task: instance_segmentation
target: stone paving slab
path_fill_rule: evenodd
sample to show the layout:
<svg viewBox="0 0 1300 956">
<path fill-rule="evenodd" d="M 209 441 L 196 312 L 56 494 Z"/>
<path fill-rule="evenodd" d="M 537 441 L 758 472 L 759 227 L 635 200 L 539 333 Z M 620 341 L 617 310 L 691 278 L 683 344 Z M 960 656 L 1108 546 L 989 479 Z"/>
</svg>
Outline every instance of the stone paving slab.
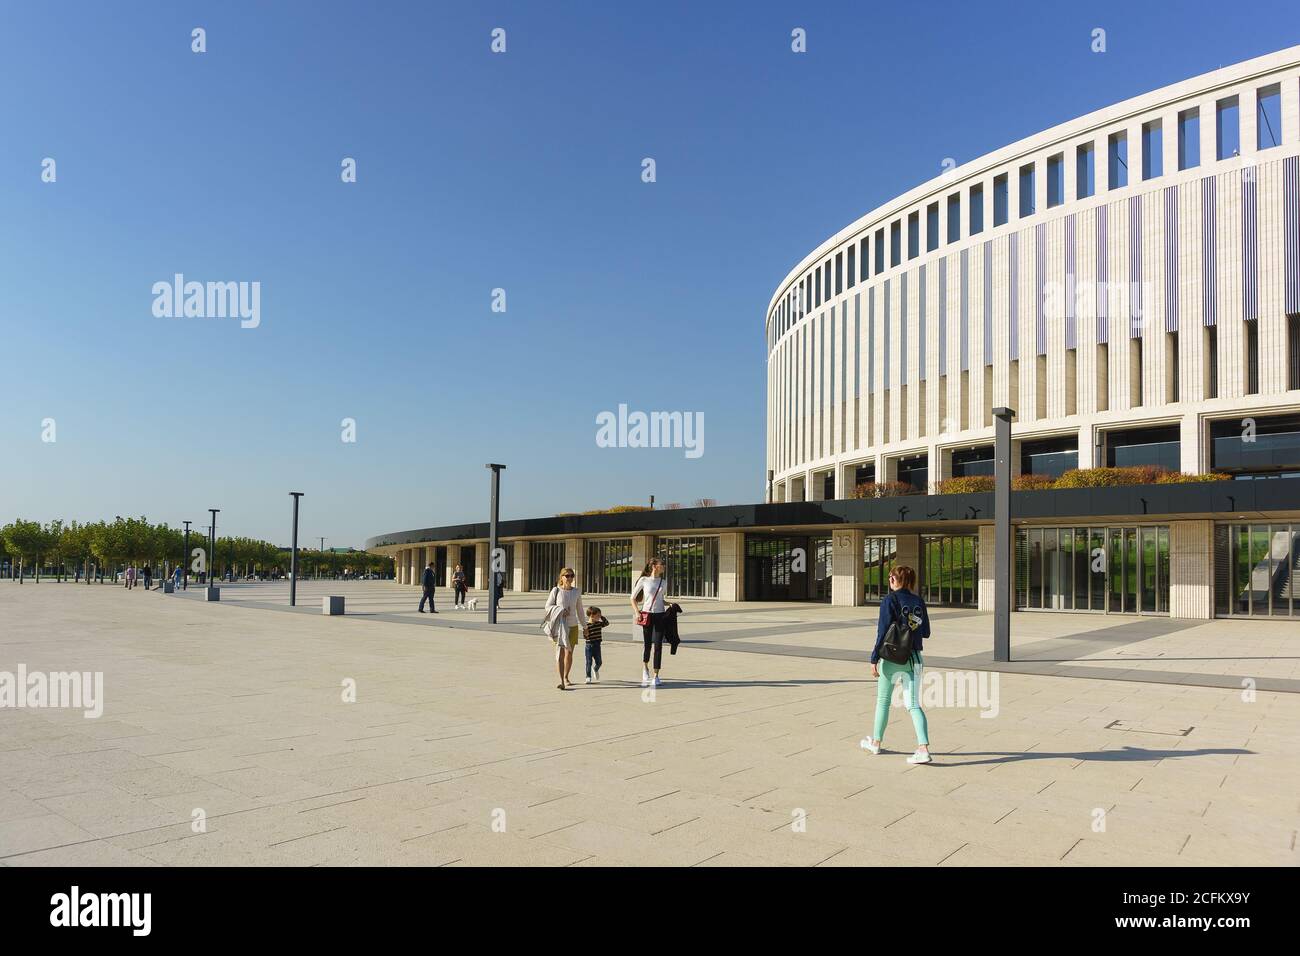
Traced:
<svg viewBox="0 0 1300 956">
<path fill-rule="evenodd" d="M 420 626 L 379 610 L 409 593 L 381 583 L 372 589 L 375 615 L 325 619 L 231 600 L 219 604 L 114 587 L 0 585 L 0 671 L 102 670 L 106 700 L 98 720 L 69 709 L 0 709 L 0 865 L 801 865 L 1297 865 L 1300 696 L 1264 690 L 1245 700 L 1240 688 L 999 673 L 995 717 L 968 702 L 940 700 L 927 708 L 936 763 L 911 767 L 912 727 L 904 710 L 893 710 L 882 756 L 858 748 L 874 711 L 875 683 L 860 662 L 786 653 L 733 653 L 721 644 L 755 646 L 746 639 L 688 646 L 665 662 L 666 685 L 650 694 L 638 684 L 639 647 L 611 640 L 601 684 L 556 691 L 550 647 L 520 609 L 514 628 Z M 762 626 L 798 628 L 808 609 L 743 612 Z M 838 626 L 811 630 L 809 641 L 854 631 Z M 717 607 L 708 618 L 725 631 L 728 611 Z M 1200 629 L 1142 639 L 1142 648 Z M 206 815 L 201 833 L 191 825 L 198 808 Z M 356 703 L 343 699 L 347 682 L 355 684 Z"/>
</svg>

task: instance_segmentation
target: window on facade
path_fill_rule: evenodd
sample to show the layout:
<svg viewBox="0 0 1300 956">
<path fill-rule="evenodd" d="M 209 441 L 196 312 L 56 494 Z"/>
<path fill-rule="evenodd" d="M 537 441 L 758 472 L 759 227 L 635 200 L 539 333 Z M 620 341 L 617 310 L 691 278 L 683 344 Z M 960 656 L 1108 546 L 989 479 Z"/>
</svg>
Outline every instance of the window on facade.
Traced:
<svg viewBox="0 0 1300 956">
<path fill-rule="evenodd" d="M 939 205 L 936 201 L 927 207 L 926 251 L 933 251 L 938 248 L 940 240 L 940 228 Z"/>
<path fill-rule="evenodd" d="M 863 281 L 867 280 L 869 276 L 869 265 L 868 250 L 869 237 L 865 236 L 859 241 L 859 278 Z"/>
<path fill-rule="evenodd" d="M 1093 143 L 1089 142 L 1078 146 L 1076 150 L 1076 200 L 1091 197 L 1095 192 L 1095 152 Z"/>
<path fill-rule="evenodd" d="M 952 243 L 957 242 L 960 238 L 960 193 L 954 193 L 947 198 L 947 242 Z"/>
<path fill-rule="evenodd" d="M 1279 146 L 1281 131 L 1281 90 L 1279 84 L 1274 85 L 1257 90 L 1256 143 L 1257 151 Z"/>
<path fill-rule="evenodd" d="M 856 245 L 850 244 L 847 250 L 847 287 L 851 288 L 855 285 L 856 279 L 855 257 L 856 249 Z"/>
<path fill-rule="evenodd" d="M 1105 433 L 1107 467 L 1153 466 L 1175 471 L 1181 470 L 1179 426 L 1112 431 Z"/>
<path fill-rule="evenodd" d="M 823 265 L 824 283 L 824 301 L 829 301 L 832 295 L 832 261 L 828 258 Z"/>
<path fill-rule="evenodd" d="M 1240 155 L 1240 114 L 1238 97 L 1233 96 L 1217 101 L 1216 106 L 1216 159 L 1221 160 Z"/>
<path fill-rule="evenodd" d="M 589 593 L 612 594 L 629 594 L 633 583 L 632 550 L 632 538 L 617 539 L 601 539 L 591 540 L 586 543 L 586 559 L 583 575 L 582 588 Z"/>
<path fill-rule="evenodd" d="M 885 235 L 883 227 L 876 231 L 874 243 L 875 247 L 875 257 L 874 272 L 878 275 L 885 270 Z"/>
<path fill-rule="evenodd" d="M 1200 164 L 1200 126 L 1199 109 L 1193 108 L 1178 113 L 1178 169 L 1183 170 L 1196 167 Z"/>
<path fill-rule="evenodd" d="M 1142 125 L 1142 177 L 1144 181 L 1160 176 L 1163 170 L 1163 147 L 1162 128 L 1160 120 L 1154 120 Z"/>
<path fill-rule="evenodd" d="M 836 254 L 835 261 L 835 294 L 838 295 L 843 292 L 843 252 Z"/>
<path fill-rule="evenodd" d="M 1064 193 L 1063 154 L 1058 154 L 1049 158 L 1047 162 L 1047 204 L 1049 208 L 1059 205 L 1064 201 Z"/>
<path fill-rule="evenodd" d="M 1021 442 L 1021 473 L 1059 477 L 1066 471 L 1077 469 L 1079 465 L 1077 436 Z"/>
<path fill-rule="evenodd" d="M 1033 163 L 1021 167 L 1018 178 L 1019 192 L 1019 217 L 1023 218 L 1034 215 L 1035 210 L 1035 168 Z"/>
<path fill-rule="evenodd" d="M 898 481 L 909 484 L 919 492 L 924 493 L 928 492 L 928 458 L 926 453 L 914 456 L 900 458 L 897 465 L 897 471 Z"/>
<path fill-rule="evenodd" d="M 899 265 L 901 261 L 901 222 L 896 221 L 890 225 L 890 263 L 891 267 Z"/>
<path fill-rule="evenodd" d="M 994 475 L 994 452 L 992 444 L 973 448 L 954 450 L 951 456 L 951 472 L 953 477 L 990 476 Z"/>
<path fill-rule="evenodd" d="M 920 239 L 919 216 L 919 212 L 914 212 L 908 215 L 908 259 L 914 259 L 919 253 Z"/>
<path fill-rule="evenodd" d="M 1002 174 L 994 178 L 993 205 L 994 228 L 1006 224 L 1009 217 L 1009 191 L 1007 174 Z"/>
<path fill-rule="evenodd" d="M 814 308 L 820 307 L 822 300 L 821 268 L 814 271 L 814 283 L 815 293 L 813 302 Z"/>
<path fill-rule="evenodd" d="M 529 542 L 529 590 L 549 590 L 556 585 L 560 569 L 564 566 L 565 552 L 565 545 L 564 541 L 550 542 L 535 542 Z"/>
<path fill-rule="evenodd" d="M 968 205 L 968 235 L 975 235 L 982 232 L 984 223 L 983 187 L 981 183 L 970 187 Z"/>
<path fill-rule="evenodd" d="M 1127 134 L 1121 131 L 1111 134 L 1108 138 L 1108 189 L 1119 189 L 1128 185 L 1128 165 Z"/>
<path fill-rule="evenodd" d="M 1243 440 L 1242 415 L 1210 423 L 1210 464 L 1212 470 L 1229 472 L 1239 476 L 1265 477 L 1300 471 L 1300 414 L 1287 414 L 1276 416 L 1251 415 L 1253 430 L 1248 441 Z"/>
</svg>

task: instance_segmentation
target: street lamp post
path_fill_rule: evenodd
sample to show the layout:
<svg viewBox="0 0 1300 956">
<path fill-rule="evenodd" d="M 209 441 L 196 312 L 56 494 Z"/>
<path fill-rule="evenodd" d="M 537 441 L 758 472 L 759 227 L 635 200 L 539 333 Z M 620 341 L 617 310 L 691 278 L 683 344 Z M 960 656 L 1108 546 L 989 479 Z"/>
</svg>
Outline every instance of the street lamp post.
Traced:
<svg viewBox="0 0 1300 956">
<path fill-rule="evenodd" d="M 488 623 L 495 624 L 497 619 L 497 607 L 499 592 L 497 584 L 498 534 L 500 473 L 506 466 L 502 464 L 493 463 L 485 466 L 492 471 L 491 482 L 489 542 L 489 590 Z"/>
<path fill-rule="evenodd" d="M 293 509 L 291 555 L 290 584 L 290 606 L 296 606 L 296 589 L 298 570 L 298 543 L 299 511 L 299 500 L 304 494 L 300 492 L 290 492 L 293 499 Z"/>
<path fill-rule="evenodd" d="M 994 451 L 995 455 L 994 519 L 994 636 L 993 657 L 996 662 L 1010 662 L 1010 577 L 1012 564 L 1010 498 L 1011 482 L 1011 422 L 1017 412 L 1007 407 L 992 408 L 995 427 Z"/>
<path fill-rule="evenodd" d="M 188 572 L 190 556 L 189 540 L 191 520 L 184 520 L 184 542 L 182 562 L 183 574 L 183 590 L 187 590 L 188 584 Z"/>
<path fill-rule="evenodd" d="M 219 513 L 220 509 L 209 508 L 211 516 L 211 521 L 209 535 L 209 546 L 205 571 L 205 583 L 210 589 L 212 586 L 212 575 L 216 557 L 215 546 L 215 533 L 216 515 Z"/>
</svg>

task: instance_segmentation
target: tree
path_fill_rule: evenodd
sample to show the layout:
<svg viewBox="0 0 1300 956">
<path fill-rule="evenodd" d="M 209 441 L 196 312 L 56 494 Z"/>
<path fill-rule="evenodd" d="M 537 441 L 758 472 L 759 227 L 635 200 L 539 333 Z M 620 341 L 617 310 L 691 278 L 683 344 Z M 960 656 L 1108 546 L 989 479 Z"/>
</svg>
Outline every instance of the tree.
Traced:
<svg viewBox="0 0 1300 956">
<path fill-rule="evenodd" d="M 38 558 L 45 543 L 44 530 L 39 522 L 19 519 L 4 527 L 2 533 L 9 553 L 19 558 L 19 583 L 23 583 L 27 561 Z"/>
</svg>

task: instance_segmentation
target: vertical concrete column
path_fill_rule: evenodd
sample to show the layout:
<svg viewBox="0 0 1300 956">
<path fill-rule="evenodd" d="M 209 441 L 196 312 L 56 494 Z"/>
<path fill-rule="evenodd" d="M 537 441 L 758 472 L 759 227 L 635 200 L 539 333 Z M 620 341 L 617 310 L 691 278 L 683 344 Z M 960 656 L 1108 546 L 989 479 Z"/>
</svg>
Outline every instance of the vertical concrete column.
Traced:
<svg viewBox="0 0 1300 956">
<path fill-rule="evenodd" d="M 633 582 L 639 577 L 643 568 L 654 552 L 654 540 L 652 535 L 638 535 L 632 537 L 632 575 Z"/>
<path fill-rule="evenodd" d="M 1258 88 L 1253 85 L 1237 90 L 1240 128 L 1239 156 L 1253 158 L 1257 152 L 1258 136 Z M 1202 152 L 1202 162 L 1214 161 L 1214 145 L 1217 137 L 1211 136 L 1211 152 Z M 1217 116 L 1211 126 L 1217 130 Z M 1204 131 L 1205 121 L 1202 117 L 1202 128 Z"/>
<path fill-rule="evenodd" d="M 396 583 L 400 584 L 404 583 L 406 570 L 405 557 L 405 550 L 399 548 L 394 555 L 394 570 Z"/>
<path fill-rule="evenodd" d="M 805 472 L 804 482 L 804 486 L 806 490 L 806 500 L 811 501 L 819 501 L 824 499 L 824 486 L 819 473 L 812 470 Z"/>
<path fill-rule="evenodd" d="M 575 573 L 575 584 L 583 590 L 587 590 L 584 573 L 585 555 L 585 539 L 579 538 L 567 538 L 565 542 L 565 565 L 572 568 Z"/>
<path fill-rule="evenodd" d="M 1213 520 L 1171 521 L 1170 528 L 1170 617 L 1175 618 L 1212 619 L 1214 597 Z"/>
<path fill-rule="evenodd" d="M 724 533 L 720 535 L 719 545 L 718 600 L 735 602 L 744 600 L 744 535 L 740 533 Z"/>
<path fill-rule="evenodd" d="M 421 579 L 422 568 L 420 562 L 423 552 L 423 547 L 418 547 L 410 549 L 410 575 L 408 583 L 412 585 L 418 585 Z"/>
<path fill-rule="evenodd" d="M 897 550 L 896 564 L 909 566 L 917 572 L 918 588 L 923 583 L 922 576 L 922 569 L 920 564 L 921 556 L 921 542 L 919 534 L 900 534 L 896 536 Z"/>
<path fill-rule="evenodd" d="M 423 562 L 420 569 L 421 582 L 422 584 L 424 570 L 429 564 L 436 561 L 436 549 L 434 545 L 429 545 L 424 548 Z M 435 566 L 435 575 L 436 573 L 436 564 Z"/>
<path fill-rule="evenodd" d="M 1183 416 L 1180 422 L 1180 470 L 1187 473 L 1198 473 L 1208 470 L 1208 455 L 1202 455 L 1201 424 L 1199 417 L 1196 413 L 1190 413 Z"/>
<path fill-rule="evenodd" d="M 1171 109 L 1160 113 L 1163 157 L 1162 170 L 1158 171 L 1158 175 L 1172 175 L 1178 172 L 1179 139 L 1178 134 L 1178 109 Z M 1207 119 L 1205 105 L 1201 104 L 1200 121 L 1203 125 Z M 1213 151 L 1208 161 L 1203 154 L 1201 158 L 1202 164 L 1212 161 Z M 1212 125 L 1214 121 L 1212 107 L 1208 119 Z"/>
<path fill-rule="evenodd" d="M 991 524 L 978 527 L 978 564 L 979 570 L 978 593 L 978 610 L 991 612 L 994 610 L 996 553 L 995 546 L 995 529 Z"/>
<path fill-rule="evenodd" d="M 475 543 L 475 569 L 474 580 L 470 586 L 485 591 L 489 586 L 490 580 L 490 566 L 489 545 L 487 541 Z"/>
<path fill-rule="evenodd" d="M 863 574 L 864 532 L 860 528 L 833 532 L 832 538 L 833 545 L 832 564 L 832 605 L 837 606 L 860 606 L 864 603 L 862 582 Z"/>
<path fill-rule="evenodd" d="M 444 586 L 449 589 L 452 587 L 454 570 L 456 564 L 460 563 L 460 550 L 461 546 L 458 544 L 447 544 L 447 559 L 445 568 L 443 569 L 444 581 Z"/>
<path fill-rule="evenodd" d="M 1287 71 L 1281 82 L 1281 122 L 1282 128 L 1281 137 L 1283 144 L 1293 144 L 1300 140 L 1300 82 L 1297 82 L 1297 72 Z"/>
<path fill-rule="evenodd" d="M 513 589 L 518 592 L 528 591 L 529 575 L 530 544 L 526 541 L 514 541 L 514 547 Z"/>
</svg>

